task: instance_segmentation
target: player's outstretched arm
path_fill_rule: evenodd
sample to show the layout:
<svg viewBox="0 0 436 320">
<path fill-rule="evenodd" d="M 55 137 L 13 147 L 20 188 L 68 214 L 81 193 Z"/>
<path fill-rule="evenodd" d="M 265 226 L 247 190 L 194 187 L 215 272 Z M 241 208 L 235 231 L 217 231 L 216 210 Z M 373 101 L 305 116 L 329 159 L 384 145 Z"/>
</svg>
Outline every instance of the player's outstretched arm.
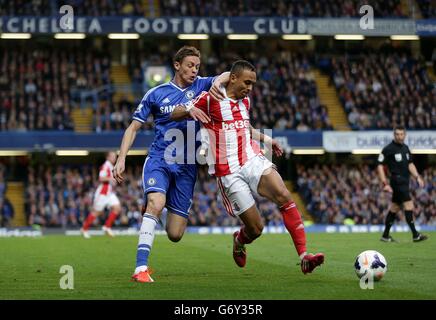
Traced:
<svg viewBox="0 0 436 320">
<path fill-rule="evenodd" d="M 186 109 L 184 105 L 177 105 L 174 109 L 170 115 L 170 119 L 174 121 L 180 121 L 191 117 L 189 113 Z"/>
<path fill-rule="evenodd" d="M 186 106 L 182 105 L 180 105 L 176 106 L 170 116 L 170 119 L 174 121 L 180 121 L 187 118 L 191 118 L 197 121 L 201 121 L 203 123 L 208 123 L 210 120 L 209 116 L 200 109 L 196 107 L 191 103 Z"/>
<path fill-rule="evenodd" d="M 273 153 L 277 156 L 282 156 L 283 152 L 283 149 L 279 143 L 274 139 L 266 135 L 265 135 L 250 125 L 250 130 L 252 138 L 252 139 L 261 142 L 265 142 L 263 143 L 267 145 L 267 147 L 272 148 Z"/>
<path fill-rule="evenodd" d="M 123 182 L 124 178 L 123 177 L 123 173 L 125 170 L 125 159 L 129 150 L 135 139 L 137 131 L 142 127 L 142 123 L 134 119 L 124 133 L 120 148 L 120 152 L 115 165 L 113 169 L 113 173 L 115 180 L 119 183 Z"/>
</svg>

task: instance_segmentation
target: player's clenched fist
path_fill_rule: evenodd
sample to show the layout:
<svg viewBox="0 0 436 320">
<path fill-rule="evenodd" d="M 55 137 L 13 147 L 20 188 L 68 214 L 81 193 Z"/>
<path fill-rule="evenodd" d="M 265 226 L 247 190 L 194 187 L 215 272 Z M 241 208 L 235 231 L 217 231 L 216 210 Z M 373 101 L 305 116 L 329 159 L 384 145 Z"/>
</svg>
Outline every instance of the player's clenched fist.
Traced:
<svg viewBox="0 0 436 320">
<path fill-rule="evenodd" d="M 123 159 L 118 158 L 118 159 L 113 169 L 113 175 L 115 179 L 118 183 L 122 183 L 124 179 L 123 177 L 123 173 L 125 170 L 125 160 Z"/>
</svg>

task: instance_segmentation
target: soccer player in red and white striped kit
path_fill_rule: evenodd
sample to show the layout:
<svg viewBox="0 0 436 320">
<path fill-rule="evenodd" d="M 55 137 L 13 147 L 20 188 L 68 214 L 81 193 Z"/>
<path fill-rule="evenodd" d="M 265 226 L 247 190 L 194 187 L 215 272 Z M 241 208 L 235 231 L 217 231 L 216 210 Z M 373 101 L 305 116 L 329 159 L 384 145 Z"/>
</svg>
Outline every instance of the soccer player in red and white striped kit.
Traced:
<svg viewBox="0 0 436 320">
<path fill-rule="evenodd" d="M 172 113 L 173 120 L 179 120 L 190 117 L 203 123 L 202 141 L 208 145 L 206 158 L 209 166 L 209 173 L 215 176 L 227 211 L 230 215 L 239 217 L 244 224 L 242 228 L 233 234 L 233 256 L 236 263 L 239 267 L 244 267 L 246 263 L 246 250 L 245 245 L 251 243 L 262 234 L 263 226 L 261 217 L 256 207 L 253 192 L 270 200 L 278 205 L 283 218 L 284 224 L 291 236 L 298 254 L 301 260 L 301 269 L 304 274 L 310 273 L 318 266 L 324 262 L 324 254 L 320 253 L 314 254 L 307 253 L 305 231 L 302 219 L 297 207 L 283 181 L 272 162 L 264 156 L 257 142 L 252 140 L 263 142 L 271 147 L 275 155 L 280 156 L 284 153 L 278 142 L 254 129 L 250 123 L 249 112 L 251 107 L 250 100 L 248 96 L 256 82 L 256 76 L 255 67 L 247 61 L 239 60 L 234 63 L 231 70 L 229 83 L 223 89 L 226 98 L 221 101 L 214 99 L 208 92 L 204 92 L 185 106 L 177 106 Z"/>
<path fill-rule="evenodd" d="M 113 189 L 113 185 L 115 181 L 113 177 L 113 168 L 117 157 L 115 152 L 111 151 L 106 154 L 106 162 L 100 167 L 99 174 L 99 185 L 95 192 L 93 202 L 93 211 L 89 213 L 81 229 L 82 235 L 86 238 L 90 238 L 89 231 L 88 233 L 89 228 L 93 223 L 97 216 L 101 215 L 106 207 L 110 207 L 110 212 L 102 228 L 105 233 L 113 238 L 114 235 L 111 227 L 117 218 L 121 211 L 120 202 Z"/>
</svg>

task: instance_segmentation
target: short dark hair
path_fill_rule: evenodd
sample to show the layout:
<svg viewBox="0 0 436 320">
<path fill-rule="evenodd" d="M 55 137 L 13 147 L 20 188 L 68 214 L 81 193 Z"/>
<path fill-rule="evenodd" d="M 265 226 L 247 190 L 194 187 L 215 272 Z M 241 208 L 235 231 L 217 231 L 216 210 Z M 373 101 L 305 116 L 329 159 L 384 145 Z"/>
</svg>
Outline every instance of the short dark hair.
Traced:
<svg viewBox="0 0 436 320">
<path fill-rule="evenodd" d="M 401 125 L 397 125 L 394 127 L 394 131 L 398 131 L 397 130 L 401 131 L 405 131 L 405 129 L 406 131 L 405 126 Z"/>
<path fill-rule="evenodd" d="M 192 46 L 183 46 L 183 47 L 179 49 L 176 53 L 173 58 L 173 63 L 177 62 L 181 63 L 185 57 L 191 56 L 195 56 L 199 58 L 201 58 L 200 51 L 196 48 Z"/>
<path fill-rule="evenodd" d="M 233 74 L 238 74 L 244 70 L 248 70 L 251 71 L 256 72 L 256 70 L 254 66 L 249 62 L 245 60 L 239 60 L 235 62 L 234 62 L 231 68 L 230 73 Z"/>
</svg>

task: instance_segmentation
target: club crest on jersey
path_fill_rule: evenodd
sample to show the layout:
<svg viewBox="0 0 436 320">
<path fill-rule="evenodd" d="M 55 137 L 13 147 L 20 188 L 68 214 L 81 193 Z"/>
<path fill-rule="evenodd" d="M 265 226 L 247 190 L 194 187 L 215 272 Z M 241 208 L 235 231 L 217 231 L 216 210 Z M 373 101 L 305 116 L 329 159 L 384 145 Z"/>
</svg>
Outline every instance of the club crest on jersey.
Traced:
<svg viewBox="0 0 436 320">
<path fill-rule="evenodd" d="M 185 95 L 187 99 L 191 100 L 195 95 L 195 92 L 192 90 L 188 90 L 190 91 L 187 91 Z"/>
<path fill-rule="evenodd" d="M 398 162 L 402 161 L 402 154 L 401 153 L 397 153 L 396 155 L 395 153 L 395 160 Z"/>
<path fill-rule="evenodd" d="M 155 185 L 156 183 L 156 179 L 152 178 L 149 178 L 147 182 L 148 185 L 151 186 Z"/>
<path fill-rule="evenodd" d="M 237 202 L 235 202 L 237 201 L 233 202 L 233 206 L 235 210 L 236 211 L 240 211 L 240 208 Z"/>
</svg>

